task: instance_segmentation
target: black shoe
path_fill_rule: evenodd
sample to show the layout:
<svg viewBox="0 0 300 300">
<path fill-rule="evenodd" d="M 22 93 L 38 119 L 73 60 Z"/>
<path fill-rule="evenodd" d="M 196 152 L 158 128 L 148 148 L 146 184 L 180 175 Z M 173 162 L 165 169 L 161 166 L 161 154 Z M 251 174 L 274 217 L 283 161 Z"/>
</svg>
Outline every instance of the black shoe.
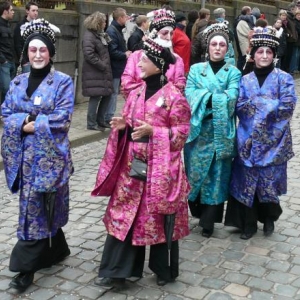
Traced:
<svg viewBox="0 0 300 300">
<path fill-rule="evenodd" d="M 105 128 L 97 125 L 98 126 L 91 127 L 87 127 L 88 130 L 93 130 L 102 132 L 105 131 Z"/>
<path fill-rule="evenodd" d="M 251 238 L 252 238 L 252 236 L 256 233 L 254 232 L 245 232 L 241 234 L 240 239 L 247 240 Z"/>
<path fill-rule="evenodd" d="M 110 278 L 106 277 L 102 278 L 97 277 L 94 282 L 95 284 L 96 285 L 97 285 L 104 288 L 109 289 L 114 288 L 112 287 L 119 286 L 125 284 L 125 278 Z"/>
<path fill-rule="evenodd" d="M 274 221 L 270 220 L 271 219 L 266 219 L 266 220 L 263 227 L 263 231 L 265 236 L 269 236 L 273 234 L 275 226 L 274 225 Z"/>
<path fill-rule="evenodd" d="M 176 281 L 174 280 L 176 279 L 172 278 L 169 280 L 162 279 L 161 277 L 157 276 L 157 285 L 159 286 L 163 286 L 167 284 L 168 283 Z"/>
<path fill-rule="evenodd" d="M 9 285 L 9 287 L 13 288 L 19 291 L 20 292 L 24 292 L 33 282 L 34 277 L 34 273 L 19 273 L 19 274 L 15 276 L 12 280 Z"/>
<path fill-rule="evenodd" d="M 202 236 L 208 238 L 210 238 L 213 233 L 214 230 L 212 229 L 207 229 L 203 228 L 202 232 Z"/>
<path fill-rule="evenodd" d="M 111 128 L 111 124 L 110 126 L 109 122 L 103 122 L 105 123 L 100 123 L 99 126 L 105 128 Z"/>
</svg>

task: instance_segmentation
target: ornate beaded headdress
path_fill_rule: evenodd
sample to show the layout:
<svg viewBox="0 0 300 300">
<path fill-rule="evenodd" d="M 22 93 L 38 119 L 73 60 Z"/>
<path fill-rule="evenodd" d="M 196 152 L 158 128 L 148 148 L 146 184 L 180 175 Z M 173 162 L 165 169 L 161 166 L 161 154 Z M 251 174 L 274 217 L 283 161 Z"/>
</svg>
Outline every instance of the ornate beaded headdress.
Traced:
<svg viewBox="0 0 300 300">
<path fill-rule="evenodd" d="M 147 14 L 147 17 L 151 19 L 152 18 L 149 28 L 149 30 L 150 34 L 153 29 L 154 29 L 157 31 L 158 31 L 164 27 L 169 26 L 173 28 L 175 28 L 176 27 L 175 16 L 174 12 L 169 10 L 161 9 L 157 9 L 159 10 L 156 10 Z"/>
<path fill-rule="evenodd" d="M 253 30 L 254 32 L 250 41 L 252 47 L 269 47 L 273 49 L 276 49 L 279 45 L 279 40 L 276 36 L 276 30 L 273 28 L 268 26 L 266 27 L 255 27 Z"/>
<path fill-rule="evenodd" d="M 166 80 L 165 75 L 165 74 L 168 69 L 170 64 L 174 64 L 176 61 L 176 59 L 168 48 L 163 47 L 150 38 L 147 38 L 143 43 L 143 48 L 144 52 L 149 59 L 162 71 L 162 77 L 161 79 L 162 83 Z"/>
<path fill-rule="evenodd" d="M 226 21 L 218 23 L 216 23 L 212 24 L 206 28 L 203 32 L 204 37 L 206 46 L 208 47 L 209 42 L 212 38 L 213 37 L 217 35 L 220 35 L 224 37 L 228 45 L 229 41 L 229 34 L 228 25 L 227 27 L 228 22 Z"/>
<path fill-rule="evenodd" d="M 24 40 L 26 41 L 29 36 L 35 33 L 37 33 L 42 34 L 49 38 L 52 43 L 55 44 L 56 40 L 55 35 L 55 33 L 60 33 L 60 32 L 59 28 L 52 24 L 51 24 L 46 20 L 42 18 L 40 19 L 32 20 L 31 22 L 23 24 L 25 25 L 21 27 L 21 34 Z"/>
</svg>

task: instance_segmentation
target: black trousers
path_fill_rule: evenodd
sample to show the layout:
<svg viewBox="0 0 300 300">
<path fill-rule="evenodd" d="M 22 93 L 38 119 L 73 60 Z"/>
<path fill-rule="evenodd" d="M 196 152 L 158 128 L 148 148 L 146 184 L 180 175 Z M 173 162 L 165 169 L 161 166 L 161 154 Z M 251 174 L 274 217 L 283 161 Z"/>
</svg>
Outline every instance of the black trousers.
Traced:
<svg viewBox="0 0 300 300">
<path fill-rule="evenodd" d="M 255 195 L 253 205 L 252 207 L 248 207 L 241 203 L 231 196 L 228 201 L 225 218 L 225 225 L 239 228 L 243 232 L 248 233 L 252 233 L 257 231 L 257 222 L 265 223 L 266 220 L 277 221 L 282 212 L 280 204 L 272 203 L 260 203 L 257 195 Z"/>
<path fill-rule="evenodd" d="M 71 253 L 68 246 L 63 232 L 61 228 L 58 230 L 56 235 L 52 237 L 52 245 L 53 246 L 49 247 L 49 240 L 48 238 L 40 240 L 18 240 L 12 251 L 10 259 L 9 270 L 13 272 L 30 273 L 35 272 L 43 268 L 48 268 L 55 264 L 59 262 Z"/>
<path fill-rule="evenodd" d="M 132 235 L 131 230 L 123 242 L 110 235 L 107 235 L 99 270 L 99 277 L 118 278 L 142 277 L 145 259 L 145 246 L 135 246 L 131 244 Z M 177 277 L 179 272 L 179 250 L 178 241 L 173 241 L 170 253 L 170 267 L 169 264 L 169 256 L 167 244 L 163 243 L 150 246 L 149 268 L 158 276 L 168 281 Z"/>
</svg>

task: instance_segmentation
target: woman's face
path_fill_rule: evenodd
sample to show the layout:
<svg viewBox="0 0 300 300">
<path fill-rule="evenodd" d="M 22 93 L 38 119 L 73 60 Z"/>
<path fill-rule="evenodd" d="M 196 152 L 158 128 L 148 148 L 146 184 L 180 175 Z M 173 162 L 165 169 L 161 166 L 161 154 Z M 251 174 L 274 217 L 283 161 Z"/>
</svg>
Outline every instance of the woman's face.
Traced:
<svg viewBox="0 0 300 300">
<path fill-rule="evenodd" d="M 104 30 L 106 26 L 106 20 L 105 18 L 104 23 L 103 21 L 101 28 L 102 26 L 102 30 Z"/>
<path fill-rule="evenodd" d="M 275 28 L 278 29 L 282 27 L 282 21 L 281 20 L 277 20 L 274 25 Z"/>
<path fill-rule="evenodd" d="M 139 60 L 138 66 L 141 70 L 141 75 L 139 76 L 143 79 L 144 79 L 152 75 L 161 73 L 160 69 L 144 54 L 143 54 L 140 61 Z"/>
<path fill-rule="evenodd" d="M 172 27 L 168 26 L 164 27 L 160 30 L 159 30 L 157 34 L 157 38 L 155 40 L 157 43 L 163 47 L 167 47 L 168 48 L 172 47 L 172 38 L 174 30 Z"/>
<path fill-rule="evenodd" d="M 280 19 L 284 21 L 285 20 L 287 19 L 287 15 L 283 14 L 281 16 L 280 14 Z"/>
<path fill-rule="evenodd" d="M 50 56 L 49 51 L 46 45 L 42 41 L 38 39 L 31 40 L 28 46 L 28 57 L 32 68 L 37 69 L 41 69 L 47 65 L 48 65 L 50 60 Z"/>
<path fill-rule="evenodd" d="M 211 61 L 219 61 L 223 60 L 227 51 L 227 44 L 225 38 L 222 36 L 215 36 L 210 40 L 209 47 L 209 56 Z"/>
<path fill-rule="evenodd" d="M 274 54 L 270 47 L 259 47 L 257 51 L 255 52 L 254 57 L 255 64 L 257 68 L 261 68 L 269 66 L 273 61 Z"/>
</svg>

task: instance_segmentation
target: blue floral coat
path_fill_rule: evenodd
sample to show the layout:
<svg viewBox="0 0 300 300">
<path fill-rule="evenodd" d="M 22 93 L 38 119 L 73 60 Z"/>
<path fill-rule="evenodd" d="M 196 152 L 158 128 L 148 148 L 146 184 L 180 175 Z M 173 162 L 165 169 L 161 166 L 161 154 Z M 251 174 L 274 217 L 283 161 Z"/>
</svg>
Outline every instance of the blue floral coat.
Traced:
<svg viewBox="0 0 300 300">
<path fill-rule="evenodd" d="M 3 159 L 5 173 L 8 186 L 12 193 L 20 192 L 20 211 L 18 233 L 18 239 L 31 240 L 46 238 L 49 234 L 46 214 L 43 199 L 44 193 L 55 192 L 55 209 L 50 234 L 55 235 L 58 229 L 67 223 L 68 219 L 69 192 L 68 187 L 68 182 L 73 170 L 68 135 L 74 103 L 73 86 L 72 80 L 69 76 L 57 71 L 49 73 L 30 98 L 26 95 L 29 73 L 22 74 L 14 79 L 11 84 L 2 107 L 2 114 L 4 118 L 4 127 L 1 146 L 1 152 Z M 35 122 L 35 134 L 24 134 L 21 128 L 28 114 L 37 116 Z"/>
<path fill-rule="evenodd" d="M 292 148 L 292 138 L 290 128 L 290 123 L 297 100 L 295 93 L 294 81 L 292 76 L 279 69 L 275 68 L 268 76 L 260 88 L 258 81 L 254 72 L 244 76 L 241 81 L 240 92 L 236 107 L 236 111 L 239 121 L 237 132 L 238 150 L 238 157 L 234 163 L 231 185 L 231 194 L 239 201 L 250 207 L 252 206 L 255 193 L 257 193 L 260 202 L 279 202 L 279 195 L 286 193 L 287 186 L 286 163 L 294 154 Z"/>
</svg>

